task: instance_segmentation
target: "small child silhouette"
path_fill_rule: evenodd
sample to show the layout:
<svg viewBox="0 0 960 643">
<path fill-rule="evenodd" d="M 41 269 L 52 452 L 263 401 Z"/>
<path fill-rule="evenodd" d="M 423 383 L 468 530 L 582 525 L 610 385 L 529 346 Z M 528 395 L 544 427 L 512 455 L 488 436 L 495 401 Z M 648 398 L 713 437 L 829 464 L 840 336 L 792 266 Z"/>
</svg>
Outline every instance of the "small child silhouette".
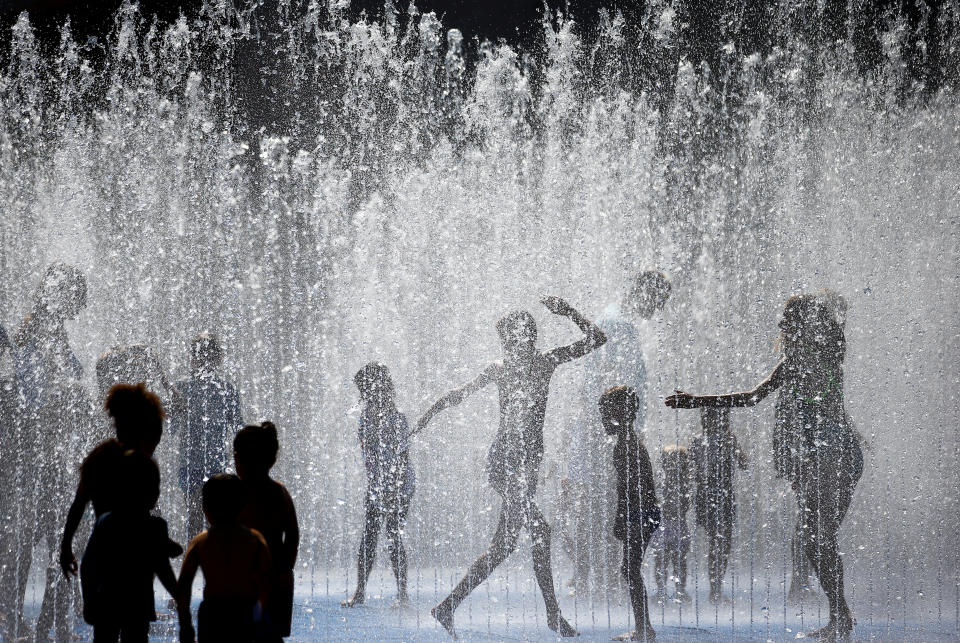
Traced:
<svg viewBox="0 0 960 643">
<path fill-rule="evenodd" d="M 276 427 L 270 421 L 257 425 L 245 426 L 234 438 L 234 457 L 237 473 L 243 485 L 245 503 L 240 514 L 240 524 L 261 534 L 267 543 L 273 563 L 273 572 L 270 578 L 270 595 L 268 615 L 270 623 L 269 630 L 258 634 L 257 641 L 280 641 L 283 637 L 290 636 L 294 587 L 293 570 L 298 553 L 300 534 L 296 511 L 291 497 L 284 485 L 272 479 L 268 474 L 276 462 L 279 446 Z"/>
<path fill-rule="evenodd" d="M 153 585 L 155 575 L 172 595 L 176 589 L 176 580 L 168 558 L 168 535 L 166 521 L 149 514 L 156 504 L 160 491 L 160 474 L 156 463 L 146 454 L 131 450 L 123 455 L 117 466 L 115 483 L 117 487 L 114 507 L 98 519 L 83 557 L 81 567 L 81 585 L 84 602 L 84 619 L 94 626 L 95 642 L 147 642 L 150 622 L 156 619 Z"/>
<path fill-rule="evenodd" d="M 612 456 L 617 482 L 617 506 L 614 525 L 614 537 L 623 542 L 623 574 L 627 581 L 635 622 L 635 630 L 619 636 L 613 640 L 653 640 L 656 636 L 650 621 L 646 589 L 642 577 L 642 563 L 645 550 L 660 523 L 660 508 L 657 500 L 651 461 L 644 445 L 633 429 L 640 403 L 638 394 L 632 387 L 618 386 L 607 390 L 598 401 L 604 431 L 617 439 Z"/>
<path fill-rule="evenodd" d="M 396 404 L 394 384 L 387 367 L 372 361 L 355 374 L 354 379 L 364 406 L 359 423 L 359 439 L 367 476 L 364 530 L 358 554 L 358 587 L 351 598 L 341 602 L 342 607 L 354 607 L 365 602 L 366 584 L 374 564 L 380 527 L 385 522 L 389 553 L 398 588 L 397 607 L 406 606 L 408 602 L 406 553 L 402 540 L 402 534 L 415 486 L 415 476 L 409 457 L 409 429 L 405 415 L 399 411 Z"/>
<path fill-rule="evenodd" d="M 226 641 L 237 642 L 253 642 L 256 636 L 254 614 L 258 601 L 262 611 L 269 607 L 269 581 L 272 566 L 269 550 L 262 535 L 240 524 L 239 516 L 244 504 L 243 486 L 238 476 L 223 473 L 212 476 L 202 487 L 201 498 L 203 513 L 211 526 L 191 540 L 184 558 L 176 593 L 180 627 L 180 641 L 190 643 L 198 639 L 200 643 Z M 191 589 L 198 569 L 202 570 L 205 582 L 202 601 L 199 608 L 197 633 L 193 627 L 190 610 Z"/>
</svg>

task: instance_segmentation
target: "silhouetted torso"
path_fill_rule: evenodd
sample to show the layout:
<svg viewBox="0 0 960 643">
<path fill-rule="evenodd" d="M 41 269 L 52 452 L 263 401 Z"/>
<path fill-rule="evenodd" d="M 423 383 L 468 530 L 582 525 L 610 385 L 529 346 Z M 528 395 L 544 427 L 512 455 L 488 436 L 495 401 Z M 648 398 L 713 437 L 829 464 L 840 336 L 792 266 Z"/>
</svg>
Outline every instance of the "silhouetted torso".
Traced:
<svg viewBox="0 0 960 643">
<path fill-rule="evenodd" d="M 168 534 L 166 522 L 145 512 L 112 511 L 105 514 L 98 519 L 81 564 L 81 581 L 85 606 L 85 618 L 91 623 L 155 620 L 154 597 L 154 575 L 167 564 Z"/>
<path fill-rule="evenodd" d="M 638 528 L 645 518 L 644 514 L 658 510 L 658 504 L 652 467 L 648 452 L 642 443 L 635 436 L 628 439 L 618 441 L 614 448 L 613 462 L 617 477 L 617 512 L 615 518 L 614 533 L 626 536 L 631 526 Z"/>
<path fill-rule="evenodd" d="M 90 499 L 96 516 L 99 517 L 113 509 L 116 493 L 117 472 L 126 448 L 115 438 L 111 438 L 100 443 L 89 453 L 82 463 L 80 471 L 80 492 Z"/>
<path fill-rule="evenodd" d="M 226 442 L 242 425 L 239 394 L 233 385 L 215 375 L 204 375 L 175 383 L 176 389 L 185 401 L 185 412 L 171 417 L 170 430 L 173 435 L 179 434 L 181 443 L 179 481 L 182 488 L 189 493 L 199 489 L 205 477 L 223 470 L 226 465 Z"/>
</svg>

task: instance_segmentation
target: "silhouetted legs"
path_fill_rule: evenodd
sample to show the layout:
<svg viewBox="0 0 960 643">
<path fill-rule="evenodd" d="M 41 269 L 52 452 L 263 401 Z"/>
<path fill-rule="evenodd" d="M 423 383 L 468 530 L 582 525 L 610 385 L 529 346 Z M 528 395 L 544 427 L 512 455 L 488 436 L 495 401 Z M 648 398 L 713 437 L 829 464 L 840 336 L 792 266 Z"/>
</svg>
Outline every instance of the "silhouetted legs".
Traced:
<svg viewBox="0 0 960 643">
<path fill-rule="evenodd" d="M 345 607 L 352 607 L 362 604 L 365 600 L 366 585 L 375 561 L 380 528 L 385 521 L 388 546 L 392 569 L 397 581 L 398 591 L 397 605 L 404 606 L 409 602 L 407 587 L 407 571 L 408 567 L 406 554 L 402 539 L 402 534 L 410 499 L 398 496 L 391 498 L 386 511 L 373 494 L 368 494 L 365 507 L 364 530 L 359 548 L 357 565 L 358 581 L 357 589 L 351 598 L 340 604 Z"/>
<path fill-rule="evenodd" d="M 708 533 L 709 542 L 708 549 L 708 571 L 710 586 L 710 601 L 714 603 L 721 601 L 723 579 L 728 565 L 732 534 L 732 516 L 717 512 L 712 518 Z"/>
<path fill-rule="evenodd" d="M 615 638 L 614 640 L 636 640 L 651 641 L 655 639 L 656 635 L 650 620 L 647 594 L 642 575 L 642 566 L 644 554 L 649 543 L 659 524 L 659 519 L 651 520 L 645 516 L 639 524 L 627 524 L 627 537 L 624 543 L 622 572 L 627 582 L 635 623 L 635 630 Z"/>
<path fill-rule="evenodd" d="M 792 565 L 791 582 L 787 598 L 792 601 L 801 601 L 804 595 L 810 588 L 810 578 L 812 571 L 809 560 L 804 550 L 804 541 L 802 532 L 803 526 L 803 520 L 798 518 L 794 535 L 791 541 L 791 561 Z"/>
<path fill-rule="evenodd" d="M 454 637 L 453 613 L 468 595 L 490 576 L 495 569 L 513 552 L 521 529 L 526 526 L 530 532 L 532 543 L 534 572 L 545 603 L 548 627 L 562 636 L 577 636 L 576 631 L 561 617 L 555 591 L 551 567 L 550 544 L 550 528 L 536 504 L 525 494 L 505 494 L 497 526 L 490 547 L 469 568 L 465 575 L 449 595 L 431 611 L 434 616 Z"/>
<path fill-rule="evenodd" d="M 831 445 L 820 446 L 805 468 L 801 481 L 801 536 L 805 553 L 828 599 L 830 620 L 827 626 L 812 634 L 824 641 L 847 637 L 854 624 L 844 593 L 844 577 L 843 562 L 838 547 L 838 531 L 852 500 L 853 491 L 862 473 L 863 461 L 859 445 L 851 443 L 844 448 Z"/>
</svg>

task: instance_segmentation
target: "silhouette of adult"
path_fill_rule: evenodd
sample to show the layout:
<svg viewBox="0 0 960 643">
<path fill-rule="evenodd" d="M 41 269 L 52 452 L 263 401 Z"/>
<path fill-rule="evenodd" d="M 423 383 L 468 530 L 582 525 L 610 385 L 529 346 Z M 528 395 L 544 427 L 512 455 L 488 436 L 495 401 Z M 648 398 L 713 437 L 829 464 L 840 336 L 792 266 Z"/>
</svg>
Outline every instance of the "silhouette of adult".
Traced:
<svg viewBox="0 0 960 643">
<path fill-rule="evenodd" d="M 223 362 L 223 355 L 219 340 L 212 333 L 201 333 L 191 342 L 191 374 L 189 378 L 177 382 L 174 387 L 177 393 L 170 415 L 170 433 L 180 439 L 178 482 L 185 495 L 187 507 L 186 540 L 191 539 L 203 530 L 204 522 L 201 499 L 201 489 L 206 478 L 225 469 L 227 465 L 227 442 L 243 426 L 239 394 L 236 388 L 217 373 Z"/>
<path fill-rule="evenodd" d="M 15 365 L 21 404 L 17 435 L 12 444 L 14 487 L 17 491 L 15 560 L 10 587 L 14 588 L 14 632 L 24 632 L 23 603 L 35 545 L 44 540 L 50 555 L 46 563 L 45 588 L 35 633 L 44 639 L 54 626 L 57 641 L 70 641 L 71 600 L 75 589 L 60 573 L 57 561 L 58 533 L 68 501 L 69 486 L 67 470 L 74 457 L 72 436 L 86 432 L 93 416 L 90 401 L 79 382 L 84 370 L 69 344 L 65 322 L 74 319 L 86 305 L 87 286 L 84 275 L 75 267 L 59 262 L 49 266 L 40 283 L 31 312 L 22 322 L 15 339 Z"/>
</svg>

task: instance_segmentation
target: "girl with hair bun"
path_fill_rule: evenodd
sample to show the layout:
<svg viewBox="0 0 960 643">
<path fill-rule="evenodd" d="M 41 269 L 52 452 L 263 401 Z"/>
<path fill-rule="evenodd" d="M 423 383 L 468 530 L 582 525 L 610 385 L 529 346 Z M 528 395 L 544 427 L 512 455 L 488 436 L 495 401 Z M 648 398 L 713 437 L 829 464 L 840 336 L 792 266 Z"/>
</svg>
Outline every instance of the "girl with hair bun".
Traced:
<svg viewBox="0 0 960 643">
<path fill-rule="evenodd" d="M 824 642 L 848 638 L 855 624 L 844 594 L 844 569 L 837 542 L 838 531 L 850 505 L 854 489 L 863 471 L 863 456 L 858 435 L 852 426 L 844 406 L 844 377 L 846 300 L 836 292 L 826 290 L 792 297 L 787 301 L 780 323 L 783 358 L 768 378 L 751 391 L 714 396 L 694 395 L 680 391 L 666 398 L 666 405 L 675 408 L 713 408 L 754 406 L 775 390 L 779 391 L 775 437 L 777 475 L 790 479 L 799 500 L 798 537 L 829 602 L 829 623 L 807 636 Z M 789 447 L 791 431 L 800 437 Z"/>
</svg>

